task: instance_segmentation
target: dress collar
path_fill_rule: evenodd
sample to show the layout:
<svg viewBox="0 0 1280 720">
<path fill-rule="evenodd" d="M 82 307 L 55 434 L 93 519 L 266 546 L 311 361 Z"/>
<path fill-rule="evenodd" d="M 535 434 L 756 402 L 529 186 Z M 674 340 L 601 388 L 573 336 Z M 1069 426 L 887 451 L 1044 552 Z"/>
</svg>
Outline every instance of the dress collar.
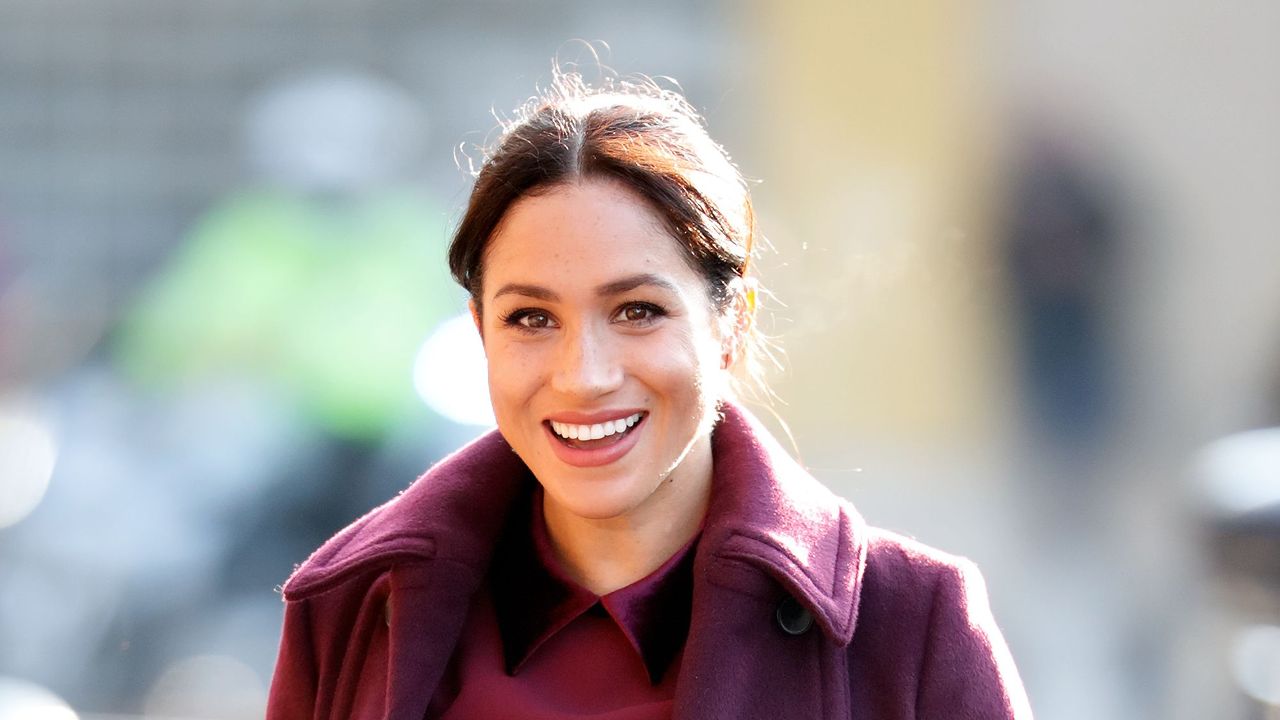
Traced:
<svg viewBox="0 0 1280 720">
<path fill-rule="evenodd" d="M 645 578 L 600 597 L 567 576 L 556 556 L 542 515 L 542 488 L 535 489 L 526 508 L 513 514 L 512 523 L 496 556 L 491 579 L 491 590 L 508 673 L 516 675 L 544 643 L 581 616 L 588 613 L 605 613 L 615 622 L 644 663 L 651 682 L 657 684 L 682 647 L 688 633 L 693 585 L 692 569 L 697 536 Z"/>
</svg>

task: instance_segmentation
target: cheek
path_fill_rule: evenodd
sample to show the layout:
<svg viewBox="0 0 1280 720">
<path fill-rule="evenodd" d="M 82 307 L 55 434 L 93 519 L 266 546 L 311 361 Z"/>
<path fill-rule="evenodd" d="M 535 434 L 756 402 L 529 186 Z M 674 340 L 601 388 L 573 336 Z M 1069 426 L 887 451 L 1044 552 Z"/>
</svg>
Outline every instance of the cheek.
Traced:
<svg viewBox="0 0 1280 720">
<path fill-rule="evenodd" d="M 661 350 L 646 354 L 651 359 L 642 366 L 648 368 L 655 378 L 660 378 L 664 391 L 685 403 L 705 406 L 713 403 L 720 398 L 724 387 L 724 373 L 720 367 L 720 345 L 706 333 L 694 331 L 667 340 Z"/>
<path fill-rule="evenodd" d="M 536 355 L 526 346 L 490 342 L 486 348 L 488 368 L 487 373 L 490 394 L 496 409 L 521 403 L 539 384 L 539 364 Z"/>
</svg>

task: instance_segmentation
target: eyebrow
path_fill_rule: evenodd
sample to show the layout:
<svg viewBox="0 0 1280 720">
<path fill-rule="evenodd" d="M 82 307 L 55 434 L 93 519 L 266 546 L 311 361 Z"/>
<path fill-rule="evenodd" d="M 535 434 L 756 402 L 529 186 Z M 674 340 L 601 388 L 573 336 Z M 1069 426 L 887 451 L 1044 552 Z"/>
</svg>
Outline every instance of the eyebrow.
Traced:
<svg viewBox="0 0 1280 720">
<path fill-rule="evenodd" d="M 678 293 L 678 288 L 670 281 L 658 275 L 650 273 L 639 273 L 606 283 L 596 288 L 596 295 L 606 297 L 628 292 L 643 286 L 654 286 L 673 293 Z M 494 298 L 510 294 L 525 296 L 540 300 L 551 302 L 559 301 L 559 295 L 550 289 L 538 285 L 518 283 L 508 283 L 496 291 Z"/>
</svg>

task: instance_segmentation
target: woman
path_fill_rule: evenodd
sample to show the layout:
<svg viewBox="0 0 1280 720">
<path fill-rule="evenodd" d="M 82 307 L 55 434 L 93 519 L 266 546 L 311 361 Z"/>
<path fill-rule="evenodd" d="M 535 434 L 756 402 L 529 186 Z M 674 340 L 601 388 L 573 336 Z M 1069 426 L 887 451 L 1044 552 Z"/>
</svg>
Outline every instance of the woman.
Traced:
<svg viewBox="0 0 1280 720">
<path fill-rule="evenodd" d="M 864 524 L 852 507 L 816 482 L 732 399 L 730 371 L 750 365 L 755 348 L 753 284 L 747 272 L 755 230 L 744 180 L 681 97 L 646 84 L 619 82 L 589 90 L 574 76 L 560 76 L 551 91 L 525 108 L 485 161 L 450 250 L 450 268 L 464 288 L 488 358 L 490 390 L 498 428 L 439 463 L 400 496 L 357 521 L 316 552 L 285 584 L 286 622 L 270 699 L 269 718 L 869 718 L 1030 718 L 1015 669 L 987 608 L 981 579 L 973 565 Z"/>
</svg>

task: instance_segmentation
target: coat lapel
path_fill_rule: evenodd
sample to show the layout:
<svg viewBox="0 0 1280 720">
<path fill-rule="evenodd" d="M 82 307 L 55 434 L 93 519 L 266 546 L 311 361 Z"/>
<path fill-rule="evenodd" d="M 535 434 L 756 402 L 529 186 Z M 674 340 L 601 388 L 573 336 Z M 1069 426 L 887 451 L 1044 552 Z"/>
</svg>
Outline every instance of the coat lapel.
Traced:
<svg viewBox="0 0 1280 720">
<path fill-rule="evenodd" d="M 411 514 L 426 518 L 422 534 L 433 538 L 437 552 L 431 561 L 393 566 L 389 605 L 390 645 L 389 657 L 388 720 L 422 720 L 465 626 L 472 599 L 484 579 L 495 544 L 517 495 L 532 483 L 528 470 L 496 431 L 475 442 L 470 452 L 460 452 L 424 477 L 407 492 Z"/>
<path fill-rule="evenodd" d="M 391 589 L 388 607 L 390 634 L 387 720 L 422 720 L 460 636 L 467 617 L 471 596 L 482 580 L 470 567 L 444 560 L 396 566 L 391 573 Z"/>
<path fill-rule="evenodd" d="M 777 624 L 776 613 L 785 596 L 774 582 L 751 569 L 726 567 L 695 591 L 692 627 L 683 655 L 674 706 L 675 719 L 736 720 L 794 718 L 848 719 L 848 676 L 844 651 L 816 626 L 795 636 L 787 633 Z"/>
<path fill-rule="evenodd" d="M 713 437 L 715 464 L 711 505 L 695 565 L 695 585 L 691 631 L 685 647 L 675 705 L 676 718 L 849 718 L 847 647 L 853 636 L 866 551 L 864 524 L 853 508 L 822 486 L 789 457 L 747 412 L 728 404 Z"/>
<path fill-rule="evenodd" d="M 532 482 L 528 470 L 496 431 L 483 436 L 436 465 L 398 497 L 364 516 L 321 547 L 292 576 L 283 589 L 288 601 L 320 595 L 368 572 L 386 568 L 391 579 L 385 595 L 366 596 L 357 624 L 364 634 L 350 655 L 351 672 L 336 671 L 336 678 L 322 678 L 322 682 L 334 682 L 337 699 L 349 690 L 357 696 L 367 689 L 360 686 L 360 668 L 373 659 L 370 640 L 374 625 L 388 632 L 384 670 L 379 669 L 377 694 L 385 693 L 384 716 L 390 720 L 422 720 L 466 621 L 470 602 L 484 575 L 514 498 Z"/>
</svg>

